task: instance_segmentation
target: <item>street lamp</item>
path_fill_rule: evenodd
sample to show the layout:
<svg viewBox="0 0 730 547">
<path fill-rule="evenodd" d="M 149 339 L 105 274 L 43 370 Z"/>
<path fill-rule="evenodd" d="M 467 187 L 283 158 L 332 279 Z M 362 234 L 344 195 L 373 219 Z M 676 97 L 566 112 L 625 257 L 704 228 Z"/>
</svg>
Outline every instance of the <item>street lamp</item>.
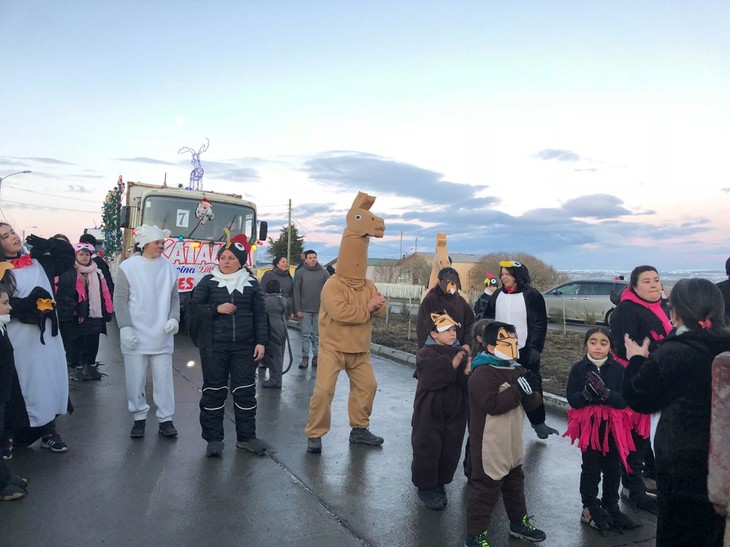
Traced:
<svg viewBox="0 0 730 547">
<path fill-rule="evenodd" d="M 25 237 L 26 229 L 30 228 L 31 229 L 36 229 L 39 227 L 34 225 L 32 226 L 27 226 L 23 228 L 22 233 L 22 239 L 23 243 L 25 241 Z"/>
<path fill-rule="evenodd" d="M 15 172 L 0 178 L 0 188 L 1 190 L 2 181 L 12 176 L 19 174 L 29 174 L 32 172 L 29 170 L 22 170 L 24 171 Z"/>
</svg>

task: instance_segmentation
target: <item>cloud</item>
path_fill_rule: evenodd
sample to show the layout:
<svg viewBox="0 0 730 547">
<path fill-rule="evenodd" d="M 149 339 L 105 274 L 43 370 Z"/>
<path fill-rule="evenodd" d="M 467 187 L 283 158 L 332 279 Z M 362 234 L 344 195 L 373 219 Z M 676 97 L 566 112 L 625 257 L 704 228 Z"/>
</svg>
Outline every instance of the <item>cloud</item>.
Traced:
<svg viewBox="0 0 730 547">
<path fill-rule="evenodd" d="M 334 185 L 344 190 L 353 191 L 364 191 L 378 195 L 382 194 L 416 198 L 425 202 L 447 206 L 472 200 L 484 188 L 445 180 L 443 174 L 406 163 L 387 159 L 373 154 L 349 151 L 331 151 L 310 157 L 304 161 L 303 169 L 313 181 Z M 479 198 L 484 202 L 497 203 L 499 199 L 495 198 Z"/>
<path fill-rule="evenodd" d="M 546 160 L 569 161 L 571 162 L 580 161 L 580 156 L 576 153 L 568 150 L 552 149 L 547 148 L 537 152 L 532 156 L 539 159 Z"/>
<path fill-rule="evenodd" d="M 721 191 L 725 192 L 730 193 L 730 187 L 724 187 L 726 188 L 721 188 Z"/>
<path fill-rule="evenodd" d="M 617 197 L 606 194 L 594 194 L 579 197 L 566 201 L 562 206 L 562 210 L 568 215 L 572 217 L 587 218 L 613 218 L 621 216 L 631 215 L 633 213 L 623 206 L 623 201 Z"/>
<path fill-rule="evenodd" d="M 68 185 L 67 187 L 67 191 L 69 192 L 82 193 L 89 193 L 93 192 L 93 189 L 88 189 L 83 186 L 79 185 Z"/>
<path fill-rule="evenodd" d="M 131 158 L 117 158 L 118 161 L 132 162 L 152 164 L 159 165 L 165 165 L 174 166 L 179 164 L 171 162 L 145 157 L 133 157 Z"/>
<path fill-rule="evenodd" d="M 61 160 L 53 158 L 39 157 L 21 157 L 18 159 L 23 159 L 37 162 L 42 163 L 54 165 L 73 165 L 75 164 Z"/>
</svg>

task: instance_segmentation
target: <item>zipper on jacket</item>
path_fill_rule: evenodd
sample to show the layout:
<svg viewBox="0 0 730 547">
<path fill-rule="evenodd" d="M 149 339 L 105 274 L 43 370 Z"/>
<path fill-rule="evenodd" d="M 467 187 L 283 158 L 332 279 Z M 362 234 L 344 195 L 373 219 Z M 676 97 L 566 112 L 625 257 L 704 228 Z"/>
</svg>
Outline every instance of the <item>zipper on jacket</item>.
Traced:
<svg viewBox="0 0 730 547">
<path fill-rule="evenodd" d="M 232 316 L 232 342 L 236 343 L 236 329 L 235 314 L 235 310 Z M 231 303 L 235 305 L 234 302 L 234 296 L 235 295 L 231 294 Z"/>
</svg>

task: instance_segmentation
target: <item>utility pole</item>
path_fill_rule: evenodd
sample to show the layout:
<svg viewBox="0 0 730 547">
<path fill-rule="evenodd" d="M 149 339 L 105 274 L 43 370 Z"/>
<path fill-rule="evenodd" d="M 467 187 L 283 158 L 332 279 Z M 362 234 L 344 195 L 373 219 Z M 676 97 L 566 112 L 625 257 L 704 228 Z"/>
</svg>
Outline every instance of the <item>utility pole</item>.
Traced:
<svg viewBox="0 0 730 547">
<path fill-rule="evenodd" d="M 292 211 L 291 204 L 291 198 L 288 201 L 288 226 L 287 249 L 287 263 L 291 265 L 291 239 L 292 235 L 291 216 Z"/>
<path fill-rule="evenodd" d="M 418 252 L 417 243 L 418 238 L 416 236 L 415 241 L 415 249 L 414 254 Z"/>
<path fill-rule="evenodd" d="M 403 245 L 403 232 L 401 229 L 400 234 L 400 247 L 399 256 L 401 260 L 403 257 L 403 251 L 402 253 Z"/>
</svg>

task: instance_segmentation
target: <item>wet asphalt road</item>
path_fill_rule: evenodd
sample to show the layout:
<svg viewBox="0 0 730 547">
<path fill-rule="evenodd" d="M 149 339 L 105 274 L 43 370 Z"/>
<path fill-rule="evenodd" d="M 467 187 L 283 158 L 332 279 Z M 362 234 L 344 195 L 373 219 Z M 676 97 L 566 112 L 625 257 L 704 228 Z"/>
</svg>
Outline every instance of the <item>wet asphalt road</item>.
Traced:
<svg viewBox="0 0 730 547">
<path fill-rule="evenodd" d="M 17 450 L 9 464 L 12 470 L 31 477 L 30 495 L 16 502 L 0 502 L 0 545 L 7 546 L 189 545 L 194 546 L 246 545 L 257 546 L 407 546 L 446 547 L 464 545 L 466 481 L 460 469 L 447 489 L 450 503 L 442 513 L 422 508 L 410 480 L 410 419 L 415 382 L 410 368 L 379 357 L 372 357 L 379 384 L 370 429 L 386 438 L 383 447 L 373 448 L 348 444 L 347 376 L 341 375 L 333 405 L 332 431 L 324 437 L 322 455 L 307 454 L 303 432 L 316 370 L 298 370 L 299 331 L 290 330 L 296 360 L 280 391 L 259 390 L 258 436 L 270 442 L 277 451 L 262 458 L 235 448 L 235 432 L 229 407 L 226 422 L 226 447 L 221 459 L 207 459 L 198 421 L 201 376 L 199 366 L 187 366 L 189 361 L 198 362 L 197 352 L 185 336 L 177 335 L 174 360 L 177 409 L 174 422 L 181 435 L 176 441 L 157 437 L 154 407 L 148 418 L 147 436 L 139 441 L 128 438 L 132 421 L 127 412 L 123 370 L 115 327 L 107 340 L 102 337 L 101 361 L 108 376 L 99 382 L 71 385 L 75 414 L 58 418 L 58 428 L 71 450 L 56 455 L 36 446 Z M 543 546 L 587 546 L 654 545 L 655 518 L 645 513 L 629 513 L 646 523 L 642 528 L 622 535 L 611 533 L 605 539 L 579 521 L 581 506 L 578 490 L 581 454 L 566 439 L 554 437 L 541 442 L 527 426 L 525 432 L 527 500 L 529 511 L 548 536 Z M 508 523 L 500 501 L 491 523 L 491 546 L 526 544 L 508 537 Z M 550 412 L 548 422 L 562 432 L 567 428 L 563 412 Z"/>
</svg>

